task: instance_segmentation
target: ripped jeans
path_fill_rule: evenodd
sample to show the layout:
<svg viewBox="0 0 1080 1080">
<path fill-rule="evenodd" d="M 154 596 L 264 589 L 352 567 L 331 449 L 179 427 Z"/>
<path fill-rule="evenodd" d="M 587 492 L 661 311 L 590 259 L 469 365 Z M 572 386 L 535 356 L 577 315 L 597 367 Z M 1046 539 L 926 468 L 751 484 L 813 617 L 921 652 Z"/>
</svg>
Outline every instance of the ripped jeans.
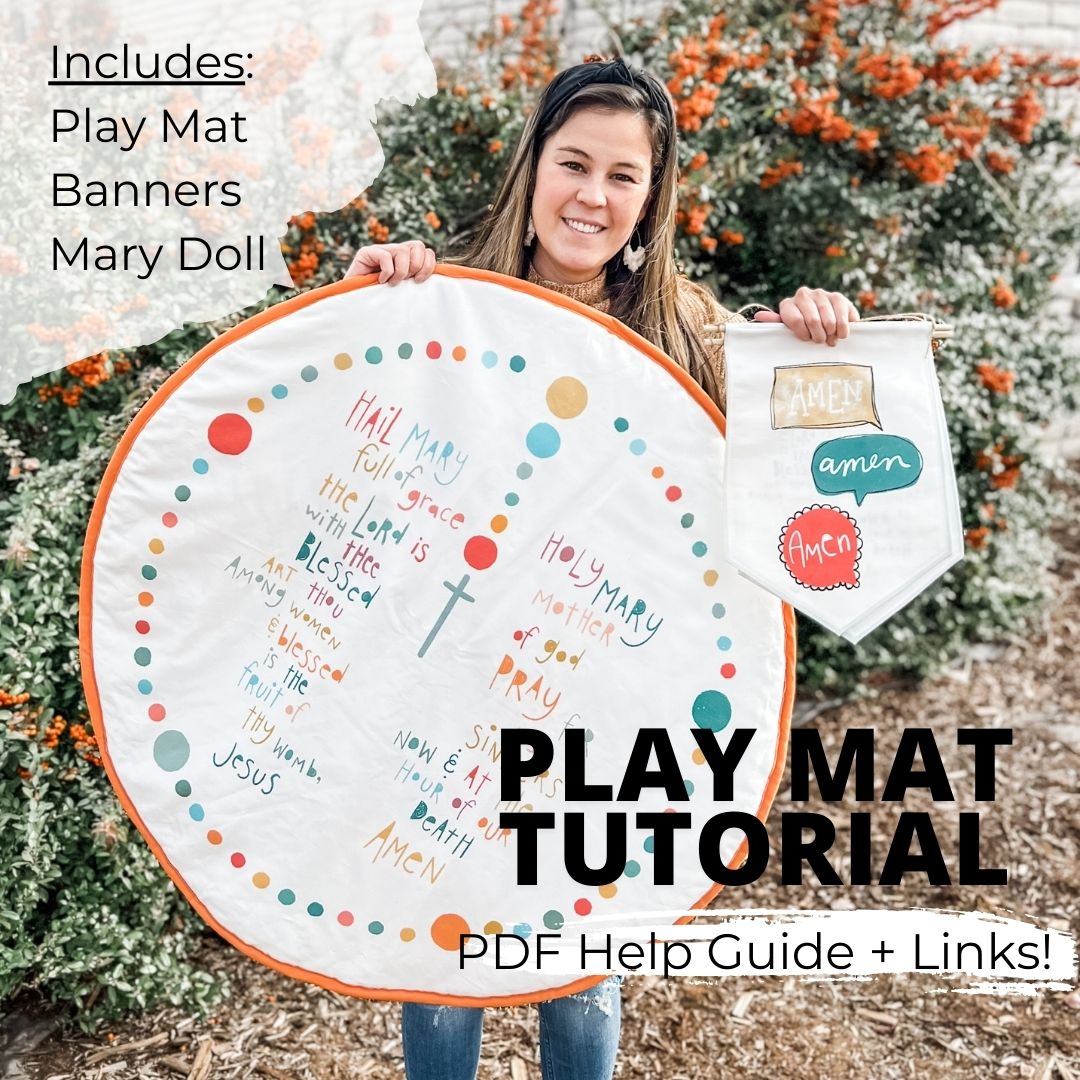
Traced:
<svg viewBox="0 0 1080 1080">
<path fill-rule="evenodd" d="M 543 1080 L 610 1080 L 613 1074 L 620 1034 L 620 989 L 623 977 L 615 975 L 578 994 L 539 1003 L 541 1069 Z M 474 1080 L 479 1060 L 484 1008 L 404 1003 L 402 1011 L 402 1029 L 407 1080 Z"/>
</svg>

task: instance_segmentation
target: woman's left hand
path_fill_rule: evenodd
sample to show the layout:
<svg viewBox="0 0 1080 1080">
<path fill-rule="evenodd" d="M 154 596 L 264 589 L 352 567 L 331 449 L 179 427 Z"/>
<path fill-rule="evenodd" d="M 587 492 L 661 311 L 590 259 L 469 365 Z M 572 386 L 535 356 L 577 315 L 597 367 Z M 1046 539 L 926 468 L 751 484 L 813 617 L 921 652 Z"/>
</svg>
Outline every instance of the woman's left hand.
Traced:
<svg viewBox="0 0 1080 1080">
<path fill-rule="evenodd" d="M 817 342 L 835 346 L 837 341 L 848 337 L 850 323 L 858 321 L 860 316 L 853 304 L 843 294 L 803 286 L 797 290 L 795 296 L 780 301 L 779 313 L 759 311 L 753 321 L 770 323 L 783 322 L 800 340 Z"/>
</svg>

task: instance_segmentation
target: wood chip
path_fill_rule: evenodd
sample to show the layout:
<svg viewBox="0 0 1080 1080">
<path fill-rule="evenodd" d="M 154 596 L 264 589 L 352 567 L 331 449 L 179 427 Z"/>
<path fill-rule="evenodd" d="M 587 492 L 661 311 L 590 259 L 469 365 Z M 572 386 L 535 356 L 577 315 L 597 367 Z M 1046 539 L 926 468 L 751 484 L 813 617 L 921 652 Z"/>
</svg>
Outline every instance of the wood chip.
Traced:
<svg viewBox="0 0 1080 1080">
<path fill-rule="evenodd" d="M 527 1064 L 521 1057 L 515 1056 L 511 1058 L 510 1066 L 511 1080 L 529 1080 L 529 1069 Z"/>
<path fill-rule="evenodd" d="M 87 1057 L 84 1064 L 90 1065 L 107 1058 L 131 1053 L 167 1042 L 169 1038 L 168 1032 L 161 1032 L 154 1036 L 107 1047 L 97 1051 Z"/>
</svg>

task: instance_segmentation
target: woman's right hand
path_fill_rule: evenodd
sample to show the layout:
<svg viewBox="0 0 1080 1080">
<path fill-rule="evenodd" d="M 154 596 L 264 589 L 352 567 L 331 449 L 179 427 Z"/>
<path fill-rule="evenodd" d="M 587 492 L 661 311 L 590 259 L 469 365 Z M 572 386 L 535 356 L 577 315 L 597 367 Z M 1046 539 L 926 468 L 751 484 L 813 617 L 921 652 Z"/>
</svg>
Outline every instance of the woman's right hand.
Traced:
<svg viewBox="0 0 1080 1080">
<path fill-rule="evenodd" d="M 414 278 L 418 284 L 428 279 L 434 271 L 436 260 L 435 252 L 418 239 L 402 243 L 364 246 L 357 250 L 344 278 L 375 273 L 379 274 L 378 283 L 395 284 L 407 278 Z"/>
</svg>

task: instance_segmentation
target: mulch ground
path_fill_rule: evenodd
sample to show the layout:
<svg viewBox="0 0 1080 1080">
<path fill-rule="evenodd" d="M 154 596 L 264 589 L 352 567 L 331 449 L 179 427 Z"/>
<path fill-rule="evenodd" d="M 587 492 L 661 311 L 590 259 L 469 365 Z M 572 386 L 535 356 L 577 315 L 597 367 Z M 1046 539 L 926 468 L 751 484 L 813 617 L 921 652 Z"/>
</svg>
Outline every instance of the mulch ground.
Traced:
<svg viewBox="0 0 1080 1080">
<path fill-rule="evenodd" d="M 933 888 L 914 878 L 897 887 L 781 887 L 775 863 L 757 884 L 719 894 L 720 908 L 948 908 L 1024 916 L 1080 936 L 1080 573 L 1080 536 L 1072 525 L 1062 530 L 1056 599 L 1035 632 L 999 648 L 978 650 L 944 675 L 915 689 L 894 688 L 818 715 L 813 721 L 832 756 L 848 728 L 873 726 L 879 759 L 887 767 L 904 726 L 933 728 L 951 779 L 971 777 L 971 749 L 956 746 L 957 727 L 1013 727 L 1014 745 L 999 751 L 997 802 L 974 804 L 969 784 L 956 783 L 957 806 L 936 806 L 923 791 L 908 794 L 903 810 L 929 810 L 941 823 L 942 850 L 955 856 L 955 811 L 982 810 L 984 864 L 1011 868 L 1007 886 Z M 1042 992 L 1031 998 L 948 993 L 950 984 L 927 974 L 848 982 L 814 981 L 792 977 L 628 978 L 623 993 L 623 1030 L 617 1077 L 738 1077 L 742 1080 L 900 1080 L 984 1080 L 989 1077 L 1080 1080 L 1080 993 Z M 173 1010 L 137 1017 L 92 1037 L 58 1029 L 0 1072 L 33 1080 L 269 1077 L 278 1080 L 402 1079 L 403 1075 L 399 1006 L 347 998 L 282 977 L 208 936 L 201 962 L 230 976 L 231 995 L 209 1018 L 198 1018 Z M 488 1010 L 479 1080 L 539 1078 L 536 1010 L 522 1007 Z M 874 803 L 875 863 L 880 866 L 899 807 Z M 810 803 L 798 808 L 829 814 L 836 820 L 867 805 Z M 774 809 L 783 810 L 789 799 L 782 787 Z"/>
</svg>

